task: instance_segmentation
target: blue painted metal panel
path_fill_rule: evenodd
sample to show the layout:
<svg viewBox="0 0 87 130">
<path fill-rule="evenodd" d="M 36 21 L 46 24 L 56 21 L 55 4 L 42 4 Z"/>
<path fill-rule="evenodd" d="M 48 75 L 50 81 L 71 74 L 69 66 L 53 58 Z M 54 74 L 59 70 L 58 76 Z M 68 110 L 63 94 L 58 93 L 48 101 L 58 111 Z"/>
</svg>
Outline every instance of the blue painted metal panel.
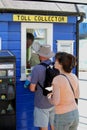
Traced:
<svg viewBox="0 0 87 130">
<path fill-rule="evenodd" d="M 7 32 L 8 30 L 8 23 L 6 22 L 0 22 L 0 32 Z"/>
<path fill-rule="evenodd" d="M 76 34 L 72 33 L 62 33 L 56 32 L 57 36 L 56 34 L 54 41 L 59 40 L 64 40 L 62 39 L 67 40 L 73 40 L 74 39 L 74 35 Z"/>
<path fill-rule="evenodd" d="M 21 25 L 20 23 L 10 22 L 8 24 L 8 48 L 16 57 L 16 81 L 17 79 L 16 86 L 16 127 L 18 130 L 19 124 L 17 123 L 20 123 L 20 127 L 22 130 L 25 125 L 26 127 L 25 123 L 27 122 L 27 119 L 21 120 L 23 119 L 22 114 L 23 112 L 24 114 L 26 108 L 28 111 L 32 109 L 30 109 L 28 103 L 29 99 L 27 97 L 26 99 L 26 94 L 29 92 L 25 93 L 24 94 L 24 90 L 26 91 L 23 87 L 24 82 L 21 82 L 20 79 L 21 71 L 20 73 L 21 69 L 21 35 L 20 31 L 21 29 Z M 17 116 L 17 113 L 21 113 L 19 114 Z M 31 99 L 32 103 L 33 103 L 33 102 Z M 28 101 L 26 101 L 27 99 Z M 31 121 L 30 123 L 32 123 Z M 22 123 L 24 124 L 21 124 Z"/>
<path fill-rule="evenodd" d="M 16 79 L 17 80 L 17 83 L 16 84 L 18 85 L 16 87 L 17 88 L 17 92 L 16 92 L 18 96 L 19 94 L 29 94 L 30 95 L 30 93 L 29 90 L 24 88 L 24 82 L 23 81 L 19 84 L 19 78 Z M 34 94 L 32 94 L 34 96 Z M 32 97 L 32 96 L 31 97 Z M 32 99 L 32 98 L 31 99 Z"/>
<path fill-rule="evenodd" d="M 53 26 L 53 45 L 54 45 L 54 52 L 57 52 L 57 50 L 55 50 L 56 49 L 58 48 L 56 46 L 57 44 L 56 43 L 57 40 L 75 40 L 76 39 L 76 31 L 75 28 L 74 28 L 75 26 L 73 26 L 73 24 L 68 24 L 66 28 L 66 24 L 65 25 L 63 25 L 64 26 L 64 32 L 63 29 L 61 29 L 62 28 L 62 24 L 60 25 L 59 24 L 54 24 L 54 26 Z M 72 28 L 72 31 L 71 31 L 71 28 Z M 62 30 L 60 31 L 60 30 Z M 71 26 L 72 26 L 72 27 Z M 67 31 L 68 30 L 68 31 Z"/>
<path fill-rule="evenodd" d="M 19 68 L 21 67 L 21 63 L 19 58 L 17 58 L 16 61 L 16 67 Z"/>
<path fill-rule="evenodd" d="M 31 130 L 33 124 L 28 121 L 30 120 L 20 120 L 18 121 L 17 122 L 17 127 L 20 128 L 29 128 L 30 126 L 30 130 Z M 32 119 L 31 117 L 31 121 L 32 123 Z"/>
<path fill-rule="evenodd" d="M 21 54 L 20 50 L 11 50 L 8 48 L 16 57 L 17 58 L 21 59 L 19 58 L 21 58 Z"/>
<path fill-rule="evenodd" d="M 8 40 L 8 32 L 0 32 L 0 36 L 2 39 L 3 40 L 9 41 Z"/>
<path fill-rule="evenodd" d="M 17 103 L 16 108 L 18 113 L 19 112 L 23 112 L 24 110 L 24 113 L 27 109 L 28 111 L 31 110 L 32 107 L 33 109 L 33 104 L 32 100 L 27 100 L 26 102 L 22 102 L 22 98 L 20 101 L 22 103 Z M 17 120 L 19 118 L 21 118 L 17 116 Z M 26 95 L 25 94 L 25 96 L 26 96 Z M 31 102 L 30 103 L 30 101 L 31 101 Z"/>
<path fill-rule="evenodd" d="M 19 26 L 21 26 L 20 22 L 9 22 L 8 25 L 9 26 L 8 31 L 11 32 L 20 32 L 21 34 L 20 30 L 21 32 L 21 27 Z"/>
<path fill-rule="evenodd" d="M 16 75 L 17 77 L 21 77 L 21 73 L 20 75 L 21 71 L 21 68 L 17 68 L 16 71 Z"/>
<path fill-rule="evenodd" d="M 25 128 L 18 128 L 15 130 L 39 130 L 39 128 L 32 127 L 29 127 Z"/>
<path fill-rule="evenodd" d="M 87 23 L 81 23 L 80 22 L 79 29 L 80 34 L 87 34 Z"/>
<path fill-rule="evenodd" d="M 8 22 L 3 22 L 5 21 L 1 22 L 0 20 L 0 31 L 1 43 L 2 41 L 1 47 L 3 50 L 7 50 L 8 48 Z"/>
<path fill-rule="evenodd" d="M 16 130 L 31 130 L 28 128 L 20 128 L 16 127 Z"/>
<path fill-rule="evenodd" d="M 57 47 L 57 40 L 74 40 L 74 44 L 73 51 L 74 55 L 76 55 L 76 24 L 74 23 L 75 24 L 72 23 L 70 24 L 65 25 L 67 24 L 54 24 L 53 27 L 53 50 L 56 54 L 57 50 L 58 52 Z M 75 74 L 75 69 L 73 71 Z"/>
<path fill-rule="evenodd" d="M 20 50 L 21 46 L 20 41 L 10 41 L 9 40 L 8 47 L 11 51 L 12 49 L 15 50 Z"/>
<path fill-rule="evenodd" d="M 9 13 L 0 13 L 0 21 L 8 21 L 6 22 L 11 21 L 12 21 L 13 17 L 13 14 Z"/>
<path fill-rule="evenodd" d="M 2 40 L 2 42 L 1 46 L 2 50 L 8 50 L 8 41 L 6 41 Z"/>
<path fill-rule="evenodd" d="M 76 23 L 77 19 L 77 17 L 75 16 L 69 16 L 68 19 L 68 23 Z"/>
<path fill-rule="evenodd" d="M 20 37 L 20 32 L 8 32 L 8 40 L 11 41 L 9 40 L 13 41 L 12 40 L 14 41 L 17 40 L 15 41 L 20 40 L 21 36 Z"/>
<path fill-rule="evenodd" d="M 68 23 L 69 24 L 61 24 L 55 23 L 55 26 L 58 26 L 58 28 L 55 28 L 55 31 L 58 33 L 62 33 L 60 32 L 65 33 L 72 33 L 74 30 L 74 26 L 73 28 L 72 24 Z M 74 23 L 73 25 L 75 25 Z"/>
<path fill-rule="evenodd" d="M 20 102 L 22 98 L 22 102 L 27 103 L 25 102 L 29 100 L 30 104 L 31 102 L 32 101 L 28 99 L 32 99 L 33 100 L 34 99 L 34 95 L 29 92 L 29 94 L 28 92 L 25 97 L 25 94 L 21 95 L 19 95 L 15 96 L 18 97 L 17 103 L 21 103 Z M 28 89 L 28 91 L 29 91 L 29 90 Z M 19 112 L 20 112 L 20 111 L 19 110 Z"/>
</svg>

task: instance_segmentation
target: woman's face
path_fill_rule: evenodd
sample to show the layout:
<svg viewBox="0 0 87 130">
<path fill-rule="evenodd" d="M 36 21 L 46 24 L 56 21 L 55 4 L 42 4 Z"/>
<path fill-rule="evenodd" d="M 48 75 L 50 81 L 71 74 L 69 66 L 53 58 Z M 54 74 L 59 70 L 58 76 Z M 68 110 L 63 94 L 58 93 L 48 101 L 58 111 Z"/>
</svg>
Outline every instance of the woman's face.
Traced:
<svg viewBox="0 0 87 130">
<path fill-rule="evenodd" d="M 61 68 L 61 63 L 60 65 L 59 61 L 55 60 L 55 64 L 54 65 L 56 69 L 60 70 Z"/>
</svg>

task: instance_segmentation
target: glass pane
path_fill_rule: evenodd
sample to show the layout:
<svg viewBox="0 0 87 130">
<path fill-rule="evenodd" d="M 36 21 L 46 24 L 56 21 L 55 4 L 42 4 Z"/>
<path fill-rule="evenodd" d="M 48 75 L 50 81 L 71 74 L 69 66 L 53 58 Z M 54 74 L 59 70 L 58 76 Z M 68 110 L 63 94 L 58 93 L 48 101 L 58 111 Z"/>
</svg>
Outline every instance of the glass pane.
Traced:
<svg viewBox="0 0 87 130">
<path fill-rule="evenodd" d="M 47 42 L 47 29 L 41 29 L 43 28 L 39 29 L 34 29 L 36 28 L 32 29 L 26 29 L 26 75 L 27 75 L 31 72 L 31 68 L 35 65 L 39 63 L 40 63 L 38 55 L 35 53 L 40 49 L 38 48 L 42 45 L 45 45 Z M 32 33 L 34 37 L 33 45 L 32 43 L 29 43 L 29 47 L 27 44 L 28 42 L 32 42 L 27 39 L 27 34 L 30 34 L 28 33 Z"/>
</svg>

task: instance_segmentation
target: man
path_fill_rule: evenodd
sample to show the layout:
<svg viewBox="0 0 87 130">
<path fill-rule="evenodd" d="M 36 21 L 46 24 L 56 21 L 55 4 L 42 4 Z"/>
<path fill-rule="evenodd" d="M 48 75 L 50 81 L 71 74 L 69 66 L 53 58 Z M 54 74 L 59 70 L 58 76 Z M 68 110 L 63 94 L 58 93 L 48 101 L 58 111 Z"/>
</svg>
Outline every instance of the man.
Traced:
<svg viewBox="0 0 87 130">
<path fill-rule="evenodd" d="M 32 33 L 27 33 L 27 48 L 31 46 L 34 40 L 34 37 Z"/>
<path fill-rule="evenodd" d="M 26 52 L 27 61 L 26 65 L 27 63 L 27 68 L 30 68 L 29 59 L 30 61 L 31 53 L 31 45 L 33 44 L 34 38 L 33 34 L 31 33 L 27 33 L 26 39 L 27 38 L 26 48 L 27 54 Z"/>
<path fill-rule="evenodd" d="M 26 45 L 27 49 L 27 68 L 29 69 L 31 67 L 35 66 L 35 65 L 40 63 L 38 55 L 36 54 L 36 50 L 33 49 L 33 52 L 31 49 L 31 45 L 33 48 L 38 47 L 35 49 L 39 48 L 40 44 L 39 46 L 39 42 L 32 43 L 34 42 L 34 37 L 32 33 L 27 33 L 27 47 Z"/>
<path fill-rule="evenodd" d="M 41 128 L 39 129 L 42 130 L 48 130 L 48 124 L 50 123 L 51 130 L 54 130 L 54 107 L 53 105 L 49 103 L 47 96 L 44 96 L 43 93 L 42 88 L 38 85 L 38 81 L 43 87 L 43 85 L 45 78 L 45 73 L 46 67 L 42 65 L 39 64 L 35 66 L 32 71 L 31 82 L 29 89 L 30 87 L 30 91 L 35 92 L 35 96 L 34 105 L 35 105 L 34 110 L 34 126 Z M 55 53 L 51 52 L 51 47 L 48 45 L 44 45 L 46 46 L 41 46 L 38 52 L 37 53 L 39 56 L 40 61 L 43 63 L 50 64 L 51 62 L 50 58 L 54 56 L 54 54 Z"/>
</svg>

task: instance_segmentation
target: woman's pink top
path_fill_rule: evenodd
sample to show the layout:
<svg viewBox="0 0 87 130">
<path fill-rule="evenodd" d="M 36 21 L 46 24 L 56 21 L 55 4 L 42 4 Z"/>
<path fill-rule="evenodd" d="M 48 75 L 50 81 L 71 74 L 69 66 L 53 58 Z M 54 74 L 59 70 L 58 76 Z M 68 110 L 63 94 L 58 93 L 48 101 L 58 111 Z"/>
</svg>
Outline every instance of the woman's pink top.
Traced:
<svg viewBox="0 0 87 130">
<path fill-rule="evenodd" d="M 54 78 L 52 83 L 53 87 L 53 96 L 52 101 L 55 106 L 55 113 L 58 114 L 63 114 L 74 110 L 77 109 L 77 104 L 75 102 L 75 98 L 79 98 L 79 85 L 78 80 L 76 76 L 77 75 L 75 75 L 71 73 L 67 75 L 66 75 L 70 81 L 74 90 L 75 94 L 76 95 L 74 95 L 69 83 L 69 82 L 65 76 L 61 75 L 57 76 Z"/>
</svg>

